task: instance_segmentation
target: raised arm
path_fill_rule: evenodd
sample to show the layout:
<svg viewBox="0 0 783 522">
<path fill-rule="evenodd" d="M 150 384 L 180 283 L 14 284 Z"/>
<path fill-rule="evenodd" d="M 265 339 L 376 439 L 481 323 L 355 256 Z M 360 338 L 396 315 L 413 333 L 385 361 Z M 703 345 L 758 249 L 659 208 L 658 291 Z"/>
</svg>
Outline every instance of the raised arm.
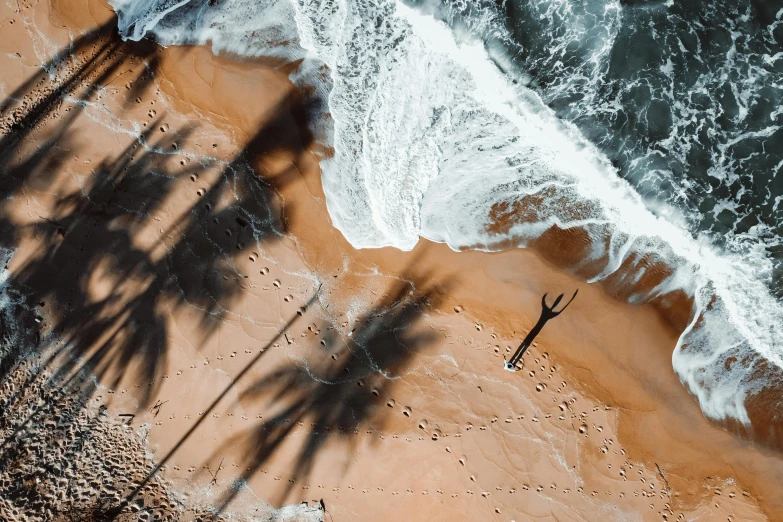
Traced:
<svg viewBox="0 0 783 522">
<path fill-rule="evenodd" d="M 558 315 L 564 311 L 571 303 L 574 299 L 578 293 L 578 289 L 577 289 L 570 300 L 564 305 L 562 309 L 557 312 L 552 312 L 553 317 Z"/>
</svg>

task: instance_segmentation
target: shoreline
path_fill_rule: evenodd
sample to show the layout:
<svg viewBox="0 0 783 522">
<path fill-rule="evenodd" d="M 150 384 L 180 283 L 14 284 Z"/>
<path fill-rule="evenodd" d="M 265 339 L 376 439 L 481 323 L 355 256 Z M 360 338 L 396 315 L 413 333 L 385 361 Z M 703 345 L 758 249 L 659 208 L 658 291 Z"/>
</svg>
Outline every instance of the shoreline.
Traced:
<svg viewBox="0 0 783 522">
<path fill-rule="evenodd" d="M 585 284 L 556 265 L 571 263 L 566 253 L 580 238 L 565 242 L 555 230 L 532 248 L 496 252 L 458 252 L 423 239 L 411 253 L 385 249 L 355 251 L 331 225 L 320 184 L 318 161 L 306 124 L 306 98 L 289 83 L 285 69 L 268 68 L 257 62 L 235 63 L 203 47 L 157 48 L 146 61 L 158 60 L 141 109 L 116 116 L 150 123 L 164 114 L 146 115 L 148 98 L 169 108 L 158 128 L 183 129 L 196 120 L 196 147 L 183 139 L 149 137 L 178 152 L 166 157 L 159 168 L 177 169 L 177 162 L 207 154 L 215 159 L 191 183 L 185 175 L 154 213 L 161 221 L 144 223 L 132 239 L 161 260 L 179 241 L 164 234 L 195 208 L 193 192 L 208 200 L 225 173 L 247 161 L 272 189 L 269 202 L 280 234 L 252 245 L 238 209 L 213 218 L 230 222 L 240 253 L 224 275 L 239 287 L 223 324 L 211 324 L 205 340 L 196 309 L 210 300 L 191 299 L 183 309 L 160 303 L 171 311 L 167 353 L 149 398 L 134 390 L 143 376 L 114 366 L 102 377 L 116 392 L 107 405 L 115 415 L 133 406 L 150 426 L 148 442 L 158 455 L 165 454 L 243 366 L 258 345 L 272 344 L 261 368 L 253 367 L 247 389 L 231 392 L 231 399 L 180 451 L 163 473 L 180 486 L 205 488 L 225 445 L 232 468 L 223 468 L 224 477 L 243 477 L 242 453 L 259 445 L 280 444 L 272 455 L 258 455 L 247 480 L 258 496 L 269 500 L 288 487 L 289 500 L 324 498 L 347 519 L 397 519 L 402 512 L 430 517 L 540 516 L 618 506 L 614 515 L 661 519 L 661 513 L 713 516 L 727 507 L 740 519 L 783 516 L 779 490 L 781 457 L 775 452 L 741 440 L 708 422 L 672 370 L 671 355 L 678 333 L 652 306 L 621 303 L 602 286 Z M 524 372 L 502 372 L 502 357 L 537 319 L 541 293 L 568 293 L 576 287 L 581 292 L 566 314 L 549 324 L 527 355 Z M 342 324 L 350 324 L 369 339 L 412 353 L 379 371 L 360 356 Z M 110 11 L 94 1 L 68 12 L 67 25 L 80 31 L 111 18 Z M 319 445 L 319 457 L 310 462 L 313 477 L 282 476 L 301 450 L 298 439 Z M 266 368 L 274 368 L 306 392 L 275 398 Z M 280 338 L 278 327 L 297 313 L 319 285 L 321 297 Z M 84 161 L 99 163 L 103 148 L 92 144 L 85 159 L 69 162 L 69 170 L 89 170 Z M 347 350 L 335 369 L 320 350 L 329 343 Z M 351 385 L 323 386 L 303 378 L 311 373 L 334 383 L 344 370 Z M 388 495 L 399 509 L 380 518 L 372 506 Z M 148 408 L 166 399 L 177 417 L 161 419 Z M 233 208 L 229 192 L 216 195 L 211 213 Z M 335 402 L 354 401 L 356 409 L 343 409 L 312 399 L 321 395 Z M 94 122 L 83 124 L 91 137 L 107 126 Z M 39 190 L 38 209 L 57 202 Z M 125 290 L 131 296 L 146 283 L 141 276 Z M 89 281 L 94 295 L 108 292 L 100 281 Z M 381 337 L 360 326 L 362 320 L 385 332 Z M 681 302 L 673 316 L 676 325 L 684 319 Z M 187 380 L 173 377 L 195 365 Z M 125 94 L 119 87 L 110 114 Z M 35 246 L 22 246 L 19 251 L 34 256 Z M 366 476 L 374 477 L 370 488 L 358 484 Z M 364 412 L 360 423 L 350 419 L 355 411 Z M 111 151 L 119 146 L 110 139 L 102 143 Z M 13 259 L 12 274 L 26 261 Z M 237 427 L 241 419 L 262 426 Z M 546 458 L 547 452 L 560 453 L 562 460 Z M 31 212 L 18 202 L 17 215 Z M 481 449 L 500 448 L 496 457 Z M 713 501 L 722 489 L 721 508 Z"/>
</svg>

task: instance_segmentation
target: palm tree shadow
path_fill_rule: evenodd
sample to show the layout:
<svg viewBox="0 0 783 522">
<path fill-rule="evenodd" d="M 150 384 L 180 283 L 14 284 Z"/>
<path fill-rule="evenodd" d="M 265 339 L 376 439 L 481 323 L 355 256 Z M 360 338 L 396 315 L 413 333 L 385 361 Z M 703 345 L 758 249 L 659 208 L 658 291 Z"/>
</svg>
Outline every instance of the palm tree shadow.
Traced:
<svg viewBox="0 0 783 522">
<path fill-rule="evenodd" d="M 3 288 L 15 304 L 2 311 L 0 326 L 4 337 L 17 336 L 10 350 L 0 349 L 0 383 L 20 364 L 35 359 L 37 369 L 2 403 L 7 412 L 23 399 L 25 389 L 41 380 L 44 368 L 51 368 L 45 383 L 72 395 L 83 408 L 101 384 L 113 389 L 124 382 L 138 385 L 139 410 L 147 407 L 159 389 L 169 354 L 169 316 L 187 308 L 198 320 L 198 336 L 207 340 L 228 316 L 242 293 L 244 276 L 234 261 L 253 246 L 284 237 L 286 229 L 275 188 L 257 176 L 252 167 L 265 155 L 282 148 L 304 155 L 313 138 L 306 130 L 312 110 L 310 100 L 294 94 L 283 100 L 256 134 L 229 162 L 205 156 L 191 163 L 177 163 L 179 151 L 185 150 L 196 128 L 187 126 L 170 132 L 158 133 L 162 119 L 156 120 L 121 152 L 103 159 L 78 189 L 68 190 L 60 182 L 67 161 L 78 151 L 75 122 L 98 92 L 133 60 L 142 62 L 131 81 L 126 106 L 149 90 L 158 62 L 152 55 L 158 47 L 148 42 L 124 43 L 117 36 L 114 20 L 74 41 L 0 105 L 0 194 L 0 247 L 9 252 L 33 237 L 37 247 L 9 275 Z M 29 191 L 55 194 L 49 213 L 23 223 L 17 221 L 11 202 Z M 21 422 L 12 426 L 0 416 L 0 430 L 11 429 L 0 443 L 0 468 L 17 457 L 16 444 L 21 433 L 36 420 L 39 409 L 35 409 Z M 167 212 L 173 197 L 183 198 L 183 191 L 192 198 L 167 229 L 157 232 L 156 215 Z M 278 187 L 295 179 L 289 175 L 274 180 Z M 20 328 L 27 337 L 20 341 Z"/>
<path fill-rule="evenodd" d="M 435 283 L 425 274 L 414 278 L 416 287 L 411 282 L 400 281 L 382 302 L 358 319 L 350 335 L 339 336 L 328 329 L 324 340 L 329 349 L 314 354 L 301 365 L 289 364 L 277 369 L 250 385 L 239 397 L 239 401 L 261 401 L 278 412 L 266 420 L 228 439 L 222 447 L 236 446 L 243 448 L 242 475 L 234 481 L 219 501 L 218 514 L 224 511 L 246 483 L 276 454 L 282 445 L 300 425 L 306 425 L 304 439 L 291 466 L 291 479 L 271 502 L 281 506 L 290 495 L 295 482 L 305 479 L 312 473 L 318 455 L 333 439 L 345 445 L 349 454 L 356 443 L 358 430 L 370 426 L 382 428 L 387 418 L 388 407 L 382 397 L 388 396 L 396 380 L 410 368 L 416 356 L 434 343 L 436 336 L 431 330 L 422 331 L 416 328 L 427 310 L 438 305 L 450 286 L 449 282 Z M 205 461 L 216 459 L 219 450 Z"/>
<path fill-rule="evenodd" d="M 0 245 L 5 253 L 13 252 L 26 229 L 36 229 L 51 221 L 43 217 L 40 224 L 20 225 L 8 205 L 28 190 L 57 190 L 55 180 L 67 158 L 78 152 L 76 136 L 71 127 L 87 105 L 100 89 L 125 62 L 135 62 L 144 64 L 155 48 L 148 43 L 132 46 L 124 45 L 117 37 L 111 21 L 84 34 L 57 54 L 36 73 L 14 90 L 0 105 L 0 193 L 4 196 L 0 202 Z M 29 347 L 38 345 L 41 337 L 40 317 L 34 307 L 40 303 L 31 296 L 25 295 L 19 279 L 13 279 L 4 286 L 5 292 L 14 296 L 13 305 L 4 311 L 3 336 L 19 337 L 19 329 L 26 329 L 29 338 L 16 340 L 0 362 L 0 379 L 4 379 L 19 359 L 28 355 Z M 153 74 L 154 70 L 146 66 L 130 83 L 145 75 Z M 20 321 L 25 327 L 13 326 Z"/>
</svg>

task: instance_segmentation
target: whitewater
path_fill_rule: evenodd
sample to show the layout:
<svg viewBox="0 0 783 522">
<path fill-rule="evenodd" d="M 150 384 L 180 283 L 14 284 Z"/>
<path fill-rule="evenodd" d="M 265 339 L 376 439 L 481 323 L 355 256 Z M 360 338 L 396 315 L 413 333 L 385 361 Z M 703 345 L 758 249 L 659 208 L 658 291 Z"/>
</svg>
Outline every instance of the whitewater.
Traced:
<svg viewBox="0 0 783 522">
<path fill-rule="evenodd" d="M 523 247 L 551 227 L 586 229 L 592 240 L 592 251 L 583 263 L 602 262 L 603 268 L 590 282 L 605 279 L 630 260 L 652 259 L 671 268 L 671 274 L 656 287 L 630 299 L 639 304 L 680 289 L 694 298 L 693 320 L 681 335 L 672 357 L 673 367 L 708 417 L 750 423 L 745 401 L 767 386 L 775 385 L 783 363 L 779 325 L 783 324 L 783 308 L 769 288 L 775 269 L 762 223 L 720 241 L 694 226 L 690 210 L 676 204 L 678 200 L 645 196 L 619 174 L 617 165 L 572 122 L 557 115 L 538 92 L 535 79 L 513 59 L 519 43 L 499 20 L 494 4 L 422 2 L 413 6 L 396 0 L 113 0 L 122 36 L 136 41 L 150 34 L 163 45 L 210 43 L 215 52 L 305 61 L 291 79 L 297 83 L 318 83 L 320 94 L 327 99 L 330 125 L 319 128 L 317 135 L 335 149 L 333 156 L 322 160 L 322 181 L 332 222 L 356 248 L 413 248 L 422 236 L 457 250 L 468 248 L 492 251 L 512 244 Z M 619 2 L 606 2 L 602 12 L 610 21 L 592 41 L 591 56 L 600 56 L 618 34 L 611 29 L 625 14 Z M 493 209 L 525 201 L 526 215 L 501 233 L 491 231 Z M 314 72 L 323 64 L 329 67 L 329 83 L 319 82 Z M 640 265 L 635 276 L 641 277 L 645 268 Z M 553 0 L 549 6 L 567 5 Z"/>
</svg>

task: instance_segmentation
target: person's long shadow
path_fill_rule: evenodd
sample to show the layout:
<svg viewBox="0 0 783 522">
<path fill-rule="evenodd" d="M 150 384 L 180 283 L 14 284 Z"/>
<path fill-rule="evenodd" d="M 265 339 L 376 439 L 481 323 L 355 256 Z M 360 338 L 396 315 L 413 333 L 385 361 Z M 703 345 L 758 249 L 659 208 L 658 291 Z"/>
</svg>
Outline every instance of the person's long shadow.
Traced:
<svg viewBox="0 0 783 522">
<path fill-rule="evenodd" d="M 332 439 L 343 442 L 348 455 L 358 439 L 355 434 L 364 426 L 382 428 L 388 416 L 386 399 L 396 379 L 404 374 L 418 354 L 434 343 L 436 336 L 431 330 L 416 329 L 417 323 L 427 310 L 438 305 L 452 282 L 432 282 L 426 274 L 414 277 L 416 288 L 409 282 L 399 282 L 385 298 L 357 320 L 350 334 L 339 335 L 324 326 L 326 347 L 321 353 L 314 353 L 302 364 L 293 363 L 286 364 L 253 383 L 240 394 L 239 401 L 258 401 L 276 413 L 264 421 L 228 439 L 222 446 L 243 448 L 243 459 L 239 466 L 245 470 L 222 495 L 216 510 L 218 514 L 224 511 L 248 481 L 274 456 L 284 442 L 296 432 L 297 441 L 302 437 L 301 426 L 306 426 L 303 440 L 294 461 L 290 464 L 291 478 L 275 498 L 266 499 L 279 506 L 288 499 L 295 482 L 308 477 L 313 470 L 318 455 Z M 213 461 L 222 450 L 218 450 L 204 462 Z"/>
</svg>

